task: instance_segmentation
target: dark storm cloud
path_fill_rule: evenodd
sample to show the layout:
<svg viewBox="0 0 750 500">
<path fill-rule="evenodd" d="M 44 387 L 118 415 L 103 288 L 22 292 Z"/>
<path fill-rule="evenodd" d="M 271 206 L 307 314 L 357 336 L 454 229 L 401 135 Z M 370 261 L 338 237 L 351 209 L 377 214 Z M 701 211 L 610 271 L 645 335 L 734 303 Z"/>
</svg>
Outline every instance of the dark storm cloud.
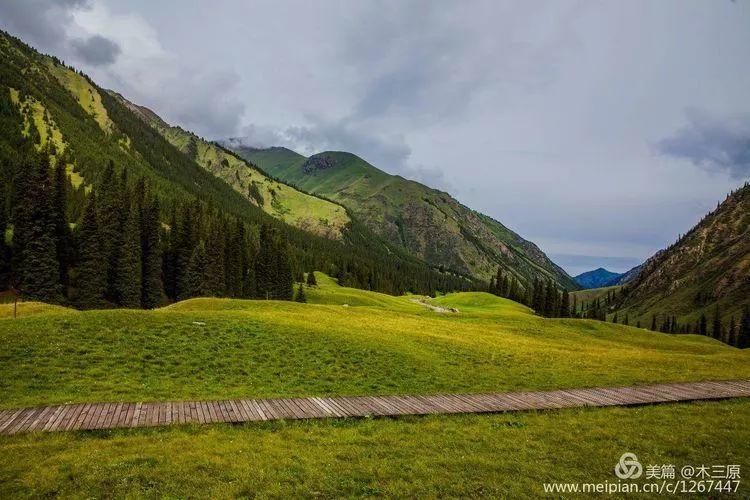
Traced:
<svg viewBox="0 0 750 500">
<path fill-rule="evenodd" d="M 100 66 L 114 63 L 121 51 L 119 45 L 115 42 L 101 35 L 94 35 L 86 39 L 76 39 L 71 41 L 71 45 L 76 55 L 85 62 L 94 66 Z"/>
<path fill-rule="evenodd" d="M 40 48 L 48 50 L 65 39 L 66 33 L 66 28 L 72 20 L 71 13 L 72 9 L 85 7 L 89 5 L 89 0 L 2 0 L 0 4 L 0 26 L 13 34 L 23 37 L 25 41 L 31 42 Z"/>
<path fill-rule="evenodd" d="M 87 9 L 91 7 L 90 0 L 9 0 L 0 2 L 0 26 L 34 45 L 39 49 L 63 57 L 71 56 L 86 64 L 97 66 L 112 64 L 121 52 L 119 45 L 114 41 L 102 35 L 96 35 L 79 38 L 70 38 L 70 33 L 73 22 L 73 11 L 77 9 Z"/>
<path fill-rule="evenodd" d="M 712 116 L 707 113 L 690 109 L 687 113 L 688 124 L 679 130 L 672 136 L 659 141 L 656 145 L 656 149 L 660 154 L 688 160 L 695 165 L 710 171 L 720 171 L 728 173 L 733 179 L 740 179 L 750 176 L 750 114 L 740 115 L 722 119 Z"/>
</svg>

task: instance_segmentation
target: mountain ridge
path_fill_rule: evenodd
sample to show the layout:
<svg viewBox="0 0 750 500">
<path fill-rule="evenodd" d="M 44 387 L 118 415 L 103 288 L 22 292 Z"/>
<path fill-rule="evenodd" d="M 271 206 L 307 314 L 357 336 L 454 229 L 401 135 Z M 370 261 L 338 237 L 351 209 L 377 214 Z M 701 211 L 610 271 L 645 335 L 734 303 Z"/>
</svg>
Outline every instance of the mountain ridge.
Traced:
<svg viewBox="0 0 750 500">
<path fill-rule="evenodd" d="M 732 317 L 739 321 L 743 307 L 750 305 L 750 185 L 746 184 L 731 193 L 710 213 L 671 246 L 658 252 L 644 263 L 638 275 L 624 287 L 617 306 L 619 315 L 629 314 L 631 318 L 641 318 L 644 325 L 655 315 L 660 324 L 664 318 L 673 316 L 680 323 L 693 325 L 703 313 L 712 318 L 718 309 L 720 319 L 726 320 Z"/>
<path fill-rule="evenodd" d="M 397 245 L 429 263 L 487 279 L 495 273 L 499 265 L 528 286 L 537 278 L 554 280 L 561 288 L 574 289 L 579 287 L 563 269 L 556 265 L 534 244 L 526 240 L 497 221 L 462 204 L 445 192 L 431 188 L 418 182 L 384 172 L 352 153 L 341 151 L 326 151 L 306 157 L 283 147 L 265 148 L 248 148 L 233 139 L 221 143 L 269 174 L 305 191 L 324 196 L 344 205 L 358 217 L 372 230 L 393 244 Z"/>
<path fill-rule="evenodd" d="M 612 272 L 601 267 L 599 268 L 579 274 L 573 278 L 583 289 L 598 288 L 608 286 L 615 284 L 618 279 L 623 276 L 624 273 L 618 273 Z"/>
</svg>

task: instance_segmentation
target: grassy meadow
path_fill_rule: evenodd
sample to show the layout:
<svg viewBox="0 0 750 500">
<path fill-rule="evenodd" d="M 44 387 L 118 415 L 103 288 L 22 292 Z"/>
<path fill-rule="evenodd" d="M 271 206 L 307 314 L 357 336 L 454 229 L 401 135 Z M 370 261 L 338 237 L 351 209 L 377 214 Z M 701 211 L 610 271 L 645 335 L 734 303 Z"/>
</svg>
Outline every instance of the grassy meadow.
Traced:
<svg viewBox="0 0 750 500">
<path fill-rule="evenodd" d="M 585 320 L 539 318 L 522 305 L 484 293 L 451 294 L 433 299 L 419 296 L 396 297 L 343 287 L 317 272 L 318 286 L 306 288 L 309 304 L 204 298 L 177 303 L 154 311 L 125 310 L 79 311 L 36 303 L 19 303 L 19 319 L 12 319 L 12 304 L 0 305 L 0 408 L 84 401 L 131 401 L 333 395 L 399 394 L 544 389 L 750 377 L 750 354 L 701 336 L 662 334 L 624 326 Z M 613 480 L 612 467 L 623 451 L 634 451 L 645 463 L 742 463 L 750 454 L 750 402 L 742 400 L 630 408 L 586 409 L 504 415 L 476 415 L 262 423 L 25 435 L 0 437 L 0 496 L 189 496 L 324 496 L 371 495 L 454 496 L 541 494 L 542 481 Z"/>
<path fill-rule="evenodd" d="M 741 464 L 744 473 L 750 453 L 750 401 L 727 401 L 624 408 L 586 409 L 494 415 L 466 415 L 346 420 L 268 422 L 240 425 L 189 426 L 128 430 L 0 436 L 0 494 L 4 497 L 208 497 L 213 498 L 234 497 L 289 498 L 373 496 L 406 497 L 478 497 L 523 498 L 544 496 L 543 482 L 616 482 L 612 469 L 623 452 L 635 452 L 643 464 L 699 465 L 704 464 Z M 735 498 L 750 496 L 747 480 L 743 479 Z"/>
</svg>

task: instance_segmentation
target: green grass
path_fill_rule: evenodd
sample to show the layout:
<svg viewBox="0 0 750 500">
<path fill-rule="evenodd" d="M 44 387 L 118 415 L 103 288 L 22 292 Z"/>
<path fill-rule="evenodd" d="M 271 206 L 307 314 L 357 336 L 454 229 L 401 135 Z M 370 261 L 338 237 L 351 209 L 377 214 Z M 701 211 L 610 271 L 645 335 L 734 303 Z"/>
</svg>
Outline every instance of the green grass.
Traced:
<svg viewBox="0 0 750 500">
<path fill-rule="evenodd" d="M 430 393 L 542 389 L 750 377 L 750 354 L 699 336 L 673 336 L 597 321 L 540 319 L 524 306 L 484 293 L 457 293 L 431 299 L 419 296 L 395 297 L 342 287 L 329 277 L 317 272 L 318 287 L 307 287 L 308 304 L 204 298 L 184 301 L 156 311 L 79 311 L 36 303 L 20 303 L 20 319 L 11 319 L 11 305 L 0 305 L 0 407 L 91 401 L 133 401 L 327 395 Z M 740 400 L 632 408 L 580 409 L 500 415 L 473 415 L 262 423 L 0 436 L 0 497 L 76 496 L 183 497 L 417 496 L 422 497 L 539 496 L 545 481 L 583 482 L 614 481 L 612 469 L 622 452 L 634 451 L 645 464 L 746 464 L 750 451 L 750 401 Z M 457 313 L 434 311 L 455 308 Z"/>
<path fill-rule="evenodd" d="M 414 301 L 427 299 L 412 296 L 394 297 L 340 287 L 320 273 L 320 287 L 309 289 L 309 298 L 322 304 L 220 299 L 193 299 L 154 311 L 120 310 L 79 312 L 35 304 L 22 304 L 20 319 L 11 319 L 11 305 L 0 305 L 0 407 L 90 401 L 210 399 L 248 397 L 421 393 L 539 389 L 750 377 L 750 354 L 701 336 L 674 336 L 594 321 L 543 319 L 513 302 L 482 293 L 454 294 L 428 301 L 438 307 L 458 307 L 458 314 L 436 312 Z"/>
<path fill-rule="evenodd" d="M 169 428 L 0 436 L 0 495 L 6 498 L 27 497 L 245 497 L 249 496 L 287 498 L 371 496 L 406 497 L 473 497 L 522 498 L 543 496 L 543 482 L 617 482 L 612 470 L 623 452 L 634 452 L 643 464 L 675 464 L 678 472 L 683 465 L 740 464 L 744 476 L 750 455 L 750 401 L 736 400 L 633 408 L 583 409 L 503 415 L 482 415 L 259 423 L 243 425 L 185 426 Z M 742 479 L 737 498 L 750 496 L 747 479 Z M 645 474 L 636 482 L 646 483 Z"/>
<path fill-rule="evenodd" d="M 74 97 L 81 107 L 94 118 L 102 130 L 106 133 L 112 132 L 114 125 L 109 117 L 106 109 L 102 103 L 101 97 L 98 92 L 89 82 L 85 77 L 65 67 L 57 65 L 48 60 L 48 69 L 58 80 Z"/>
</svg>

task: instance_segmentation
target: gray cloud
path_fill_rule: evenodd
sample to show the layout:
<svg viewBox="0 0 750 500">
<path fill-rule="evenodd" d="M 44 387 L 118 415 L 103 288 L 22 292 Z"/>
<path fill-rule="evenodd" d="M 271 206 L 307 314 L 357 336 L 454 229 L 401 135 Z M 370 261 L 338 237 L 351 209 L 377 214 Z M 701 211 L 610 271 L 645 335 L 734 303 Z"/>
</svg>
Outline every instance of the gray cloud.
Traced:
<svg viewBox="0 0 750 500">
<path fill-rule="evenodd" d="M 215 3 L 141 0 L 101 0 L 57 2 L 50 0 L 0 0 L 0 26 L 88 72 L 97 82 L 155 110 L 166 119 L 210 138 L 243 135 L 256 146 L 283 145 L 307 154 L 327 149 L 349 150 L 389 172 L 448 189 L 466 205 L 491 215 L 554 254 L 593 256 L 588 264 L 593 269 L 611 257 L 644 259 L 696 223 L 747 171 L 743 148 L 747 118 L 714 119 L 734 113 L 750 113 L 747 97 L 750 3 L 706 2 L 699 0 L 634 0 L 627 2 L 480 0 L 466 3 L 438 0 L 362 0 L 358 2 L 287 0 L 222 0 Z M 122 48 L 114 63 L 95 67 L 75 54 L 69 40 L 100 34 Z M 710 119 L 685 117 L 685 108 L 707 109 Z M 259 20 L 249 30 L 247 19 Z"/>
<path fill-rule="evenodd" d="M 115 42 L 101 35 L 94 35 L 84 39 L 75 39 L 70 42 L 73 49 L 76 55 L 85 62 L 94 66 L 100 66 L 114 63 L 121 51 L 120 46 Z"/>
<path fill-rule="evenodd" d="M 688 124 L 679 130 L 672 136 L 661 140 L 655 146 L 658 152 L 665 155 L 688 160 L 695 165 L 710 171 L 722 171 L 728 173 L 733 179 L 741 179 L 750 175 L 750 114 L 737 115 L 722 119 L 701 111 L 691 109 L 686 112 Z"/>
<path fill-rule="evenodd" d="M 43 50 L 60 49 L 59 44 L 65 42 L 66 36 L 66 30 L 72 21 L 71 10 L 78 8 L 87 8 L 90 4 L 89 0 L 5 0 L 0 3 L 0 26 L 11 33 L 23 36 L 24 40 Z"/>
<path fill-rule="evenodd" d="M 276 129 L 253 124 L 244 126 L 241 137 L 235 139 L 250 147 L 267 147 L 277 145 L 285 146 L 307 155 L 327 150 L 339 150 L 355 152 L 368 161 L 391 171 L 399 172 L 404 170 L 411 151 L 402 136 L 381 134 L 359 128 L 356 124 L 349 121 L 327 121 L 311 116 L 307 116 L 308 125 L 294 126 L 283 129 Z"/>
</svg>

